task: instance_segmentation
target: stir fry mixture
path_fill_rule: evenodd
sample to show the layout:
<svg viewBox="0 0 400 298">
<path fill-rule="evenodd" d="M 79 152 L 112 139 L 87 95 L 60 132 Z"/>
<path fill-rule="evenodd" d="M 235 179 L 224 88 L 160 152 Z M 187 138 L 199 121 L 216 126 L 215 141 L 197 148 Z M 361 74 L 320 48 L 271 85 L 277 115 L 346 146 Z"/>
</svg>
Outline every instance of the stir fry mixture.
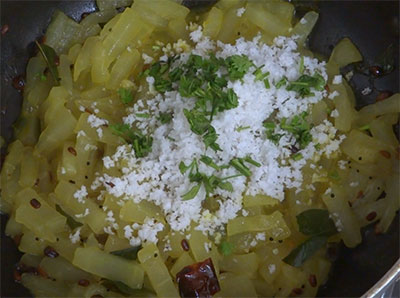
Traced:
<svg viewBox="0 0 400 298">
<path fill-rule="evenodd" d="M 306 40 L 319 16 L 311 10 L 301 18 L 294 18 L 294 6 L 287 2 L 222 0 L 201 10 L 191 10 L 173 0 L 97 1 L 99 10 L 76 22 L 57 11 L 42 42 L 36 42 L 38 53 L 28 63 L 22 111 L 1 172 L 1 210 L 9 214 L 6 230 L 24 254 L 15 270 L 15 279 L 39 297 L 203 297 L 314 296 L 327 279 L 335 249 L 341 241 L 348 247 L 355 247 L 362 242 L 361 227 L 374 223 L 377 234 L 387 231 L 399 207 L 399 143 L 393 129 L 400 111 L 400 94 L 382 97 L 375 103 L 356 111 L 350 75 L 344 76 L 340 71 L 343 66 L 362 61 L 362 56 L 349 39 L 340 40 L 328 60 L 306 49 Z"/>
</svg>

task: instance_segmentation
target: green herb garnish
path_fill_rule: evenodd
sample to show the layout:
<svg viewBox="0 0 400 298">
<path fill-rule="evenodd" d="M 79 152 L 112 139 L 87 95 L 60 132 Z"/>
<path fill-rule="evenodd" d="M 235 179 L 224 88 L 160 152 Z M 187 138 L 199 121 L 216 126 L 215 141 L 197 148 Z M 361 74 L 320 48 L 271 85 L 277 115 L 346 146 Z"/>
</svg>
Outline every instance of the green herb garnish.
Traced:
<svg viewBox="0 0 400 298">
<path fill-rule="evenodd" d="M 216 170 L 220 170 L 220 167 L 212 160 L 213 159 L 207 156 L 203 155 L 202 155 L 200 159 L 200 161 L 207 165 L 208 166 L 214 168 Z"/>
<path fill-rule="evenodd" d="M 320 91 L 324 90 L 324 85 L 325 87 L 326 83 L 324 79 L 320 74 L 316 74 L 313 76 L 305 75 L 303 74 L 298 80 L 290 82 L 290 83 L 287 88 L 288 91 L 294 91 L 298 93 L 302 97 L 315 95 L 311 92 L 311 88 L 314 88 L 316 90 Z"/>
<path fill-rule="evenodd" d="M 283 261 L 292 266 L 299 267 L 309 258 L 313 255 L 320 249 L 325 246 L 329 237 L 337 233 L 336 227 L 333 221 L 329 216 L 328 210 L 322 209 L 309 209 L 296 216 L 300 232 L 311 237 L 291 251 L 289 255 L 284 258 Z"/>
<path fill-rule="evenodd" d="M 240 126 L 236 128 L 237 133 L 238 132 L 242 132 L 240 131 L 246 130 L 252 128 L 249 126 Z"/>
<path fill-rule="evenodd" d="M 304 56 L 301 56 L 299 68 L 299 73 L 302 74 L 303 74 L 305 69 L 304 64 Z"/>
<path fill-rule="evenodd" d="M 249 177 L 251 176 L 251 172 L 249 168 L 244 164 L 247 163 L 248 163 L 253 165 L 257 167 L 259 167 L 262 165 L 252 159 L 248 156 L 247 157 L 241 158 L 235 158 L 231 160 L 229 164 L 242 174 L 244 176 Z"/>
<path fill-rule="evenodd" d="M 255 81 L 262 81 L 270 74 L 269 72 L 263 73 L 261 70 L 261 69 L 264 65 L 256 69 L 253 73 L 255 76 Z"/>
<path fill-rule="evenodd" d="M 140 245 L 139 246 L 131 247 L 124 249 L 110 252 L 110 254 L 124 258 L 130 260 L 135 260 L 137 259 L 137 255 L 138 251 L 143 247 Z"/>
<path fill-rule="evenodd" d="M 128 124 L 115 124 L 109 126 L 113 133 L 114 134 L 123 138 L 127 143 L 131 144 L 134 150 L 136 158 L 146 157 L 152 150 L 152 146 L 153 138 L 147 135 L 143 135 L 139 130 L 131 128 Z"/>
<path fill-rule="evenodd" d="M 146 113 L 136 113 L 136 117 L 141 118 L 150 118 L 150 114 Z"/>
<path fill-rule="evenodd" d="M 281 87 L 286 85 L 288 81 L 286 77 L 284 77 L 276 83 L 275 86 L 277 89 L 281 88 Z"/>
<path fill-rule="evenodd" d="M 291 156 L 293 160 L 298 161 L 302 159 L 303 157 L 303 155 L 302 154 L 298 152 L 299 153 L 296 153 Z"/>
<path fill-rule="evenodd" d="M 119 88 L 118 90 L 118 94 L 121 100 L 124 104 L 127 104 L 133 101 L 133 96 L 131 90 L 130 90 L 126 88 Z"/>
<path fill-rule="evenodd" d="M 300 267 L 305 261 L 316 253 L 320 249 L 325 245 L 327 241 L 327 237 L 323 236 L 318 236 L 310 238 L 291 251 L 289 255 L 284 258 L 283 261 L 288 264 L 295 267 Z"/>
<path fill-rule="evenodd" d="M 272 122 L 264 122 L 263 125 L 266 129 L 266 134 L 267 138 L 273 142 L 274 144 L 278 144 L 279 142 L 279 141 L 283 135 L 284 134 L 278 134 L 274 133 L 276 126 L 276 124 Z"/>
<path fill-rule="evenodd" d="M 172 118 L 172 113 L 160 113 L 160 115 L 158 119 L 160 120 L 162 124 L 166 124 L 170 122 L 171 122 Z"/>
<path fill-rule="evenodd" d="M 228 69 L 229 77 L 233 80 L 235 80 L 242 79 L 244 76 L 248 71 L 251 66 L 255 65 L 250 61 L 248 57 L 244 55 L 234 55 L 229 57 L 228 57 L 225 62 Z"/>
<path fill-rule="evenodd" d="M 291 133 L 295 136 L 297 142 L 300 146 L 301 149 L 304 149 L 312 140 L 312 136 L 310 132 L 311 127 L 310 126 L 306 120 L 308 113 L 304 112 L 299 115 L 294 116 L 290 122 L 285 119 L 283 119 L 280 125 L 281 128 Z"/>
<path fill-rule="evenodd" d="M 234 244 L 227 241 L 220 242 L 219 249 L 222 255 L 227 256 L 231 255 L 233 253 L 234 249 Z"/>
<path fill-rule="evenodd" d="M 214 175 L 208 176 L 206 174 L 199 172 L 198 164 L 195 158 L 189 165 L 185 165 L 183 161 L 179 165 L 180 173 L 184 174 L 189 171 L 189 181 L 196 184 L 186 193 L 182 196 L 182 200 L 189 200 L 194 198 L 198 193 L 202 184 L 206 191 L 207 196 L 218 188 L 228 191 L 232 192 L 233 188 L 232 184 L 226 180 L 236 177 L 238 177 L 237 175 L 223 178 L 220 178 Z M 215 169 L 219 169 L 223 168 L 214 163 L 210 157 L 204 155 L 200 157 L 200 161 L 211 167 Z"/>
<path fill-rule="evenodd" d="M 37 46 L 43 58 L 47 65 L 51 75 L 53 77 L 55 85 L 57 86 L 61 85 L 59 83 L 60 80 L 58 71 L 57 66 L 57 62 L 56 62 L 58 58 L 56 53 L 54 49 L 51 47 L 45 44 L 39 44 L 39 42 L 35 41 L 35 43 Z"/>
<path fill-rule="evenodd" d="M 77 228 L 82 226 L 83 224 L 79 222 L 76 221 L 73 217 L 69 215 L 65 212 L 64 211 L 59 205 L 56 205 L 56 211 L 67 218 L 67 223 L 69 227 L 73 230 Z"/>
</svg>

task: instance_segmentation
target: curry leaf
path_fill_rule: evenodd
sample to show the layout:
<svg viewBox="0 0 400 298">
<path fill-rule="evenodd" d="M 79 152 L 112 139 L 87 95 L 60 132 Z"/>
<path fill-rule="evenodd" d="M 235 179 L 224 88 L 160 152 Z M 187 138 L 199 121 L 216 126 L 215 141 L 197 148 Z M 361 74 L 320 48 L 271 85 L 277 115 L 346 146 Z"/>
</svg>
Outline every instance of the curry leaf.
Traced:
<svg viewBox="0 0 400 298">
<path fill-rule="evenodd" d="M 63 211 L 61 207 L 58 205 L 56 205 L 56 209 L 59 213 L 67 218 L 67 223 L 69 227 L 73 230 L 77 228 L 82 226 L 83 224 L 79 222 L 78 222 L 72 217 Z"/>
<path fill-rule="evenodd" d="M 56 63 L 57 59 L 57 55 L 54 49 L 51 47 L 47 45 L 43 44 L 39 44 L 39 42 L 35 41 L 36 44 L 41 54 L 47 65 L 56 85 L 59 86 L 59 82 L 60 80 L 58 72 Z"/>
<path fill-rule="evenodd" d="M 329 211 L 324 209 L 310 209 L 303 212 L 296 216 L 300 232 L 306 235 L 313 236 L 324 236 L 328 237 L 333 235 L 337 233 L 336 227 L 333 221 L 329 216 Z"/>
<path fill-rule="evenodd" d="M 139 246 L 131 247 L 124 249 L 110 252 L 110 254 L 124 258 L 130 260 L 135 260 L 137 259 L 137 255 L 138 251 L 143 247 L 140 245 Z"/>
<path fill-rule="evenodd" d="M 295 267 L 299 267 L 309 258 L 325 245 L 327 241 L 327 237 L 323 236 L 315 236 L 310 238 L 291 251 L 289 255 L 284 258 L 283 261 L 288 264 Z"/>
<path fill-rule="evenodd" d="M 122 296 L 137 297 L 155 297 L 155 293 L 153 293 L 147 290 L 143 289 L 134 289 L 130 287 L 124 283 L 120 281 L 116 281 L 105 279 L 101 281 L 101 284 L 106 288 L 115 292 L 119 292 L 124 295 Z"/>
</svg>

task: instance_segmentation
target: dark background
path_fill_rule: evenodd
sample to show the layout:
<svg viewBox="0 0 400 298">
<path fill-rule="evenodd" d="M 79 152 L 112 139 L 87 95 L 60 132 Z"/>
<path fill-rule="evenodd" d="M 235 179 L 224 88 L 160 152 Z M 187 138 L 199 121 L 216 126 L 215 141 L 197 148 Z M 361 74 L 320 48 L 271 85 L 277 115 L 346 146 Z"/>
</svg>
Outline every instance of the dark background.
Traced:
<svg viewBox="0 0 400 298">
<path fill-rule="evenodd" d="M 320 18 L 310 38 L 310 49 L 328 57 L 335 44 L 344 37 L 348 37 L 357 45 L 364 57 L 366 64 L 373 65 L 375 58 L 391 44 L 395 46 L 396 66 L 395 71 L 388 75 L 373 81 L 374 92 L 367 96 L 361 96 L 361 90 L 368 86 L 372 88 L 370 77 L 355 74 L 352 83 L 360 106 L 373 102 L 380 91 L 387 90 L 399 92 L 398 54 L 399 50 L 399 1 L 323 1 L 318 4 Z M 76 20 L 80 19 L 82 13 L 95 11 L 96 7 L 93 1 L 7 1 L 1 0 L 1 25 L 9 24 L 9 32 L 1 37 L 1 104 L 0 109 L 1 133 L 8 141 L 12 136 L 12 125 L 18 117 L 22 98 L 20 93 L 11 86 L 13 78 L 23 73 L 32 50 L 32 42 L 43 35 L 55 9 L 60 9 Z M 342 297 L 350 297 L 361 296 L 379 280 L 399 258 L 399 215 L 386 235 L 376 236 L 372 227 L 363 230 L 364 242 L 355 249 L 341 248 L 338 259 L 334 265 L 328 283 L 320 289 L 319 296 Z M 1 215 L 1 297 L 18 297 L 29 296 L 29 292 L 13 281 L 12 271 L 20 256 L 12 240 L 3 235 L 7 216 Z M 207 1 L 194 1 L 201 4 Z M 396 298 L 400 295 L 395 293 Z"/>
</svg>

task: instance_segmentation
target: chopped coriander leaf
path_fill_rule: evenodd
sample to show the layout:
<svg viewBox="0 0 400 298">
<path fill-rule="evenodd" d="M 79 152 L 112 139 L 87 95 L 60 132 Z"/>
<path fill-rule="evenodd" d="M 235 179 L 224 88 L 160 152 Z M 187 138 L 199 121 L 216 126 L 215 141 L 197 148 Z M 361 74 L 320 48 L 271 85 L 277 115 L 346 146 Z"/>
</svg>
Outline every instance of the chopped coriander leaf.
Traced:
<svg viewBox="0 0 400 298">
<path fill-rule="evenodd" d="M 251 62 L 247 56 L 243 55 L 234 55 L 229 57 L 225 60 L 226 66 L 228 70 L 229 76 L 232 80 L 242 79 L 244 76 L 248 71 L 250 67 L 254 66 L 253 62 Z"/>
<path fill-rule="evenodd" d="M 284 77 L 276 83 L 275 86 L 277 89 L 281 88 L 281 87 L 286 85 L 287 83 L 287 79 L 288 78 Z"/>
<path fill-rule="evenodd" d="M 222 180 L 221 180 L 218 185 L 219 188 L 230 192 L 233 192 L 233 187 L 232 183 L 228 182 L 222 182 Z"/>
<path fill-rule="evenodd" d="M 200 161 L 207 165 L 208 166 L 214 168 L 215 170 L 219 170 L 221 168 L 212 160 L 213 159 L 205 155 L 202 155 L 200 159 Z"/>
<path fill-rule="evenodd" d="M 262 81 L 270 74 L 269 72 L 263 73 L 261 69 L 264 65 L 256 69 L 253 73 L 255 76 L 255 81 Z"/>
<path fill-rule="evenodd" d="M 184 201 L 193 199 L 198 193 L 200 189 L 201 185 L 202 184 L 198 184 L 194 186 L 187 192 L 187 193 L 182 196 L 182 200 Z"/>
<path fill-rule="evenodd" d="M 42 81 L 46 81 L 47 79 L 47 78 L 44 74 L 40 74 L 40 80 Z"/>
<path fill-rule="evenodd" d="M 168 75 L 172 82 L 174 82 L 178 81 L 183 74 L 184 70 L 181 68 L 178 67 L 176 68 L 170 72 L 169 73 Z"/>
<path fill-rule="evenodd" d="M 243 162 L 244 161 L 257 167 L 260 167 L 261 165 L 261 164 L 252 159 L 250 156 L 247 156 L 243 158 Z"/>
<path fill-rule="evenodd" d="M 119 88 L 118 91 L 119 96 L 121 100 L 124 104 L 127 104 L 133 101 L 133 96 L 131 90 L 130 90 L 126 88 Z"/>
<path fill-rule="evenodd" d="M 191 171 L 192 173 L 193 169 L 197 169 L 197 162 L 195 158 L 187 167 L 183 161 L 180 162 L 179 167 L 181 173 L 183 174 L 187 173 L 185 172 L 190 169 L 190 173 Z"/>
<path fill-rule="evenodd" d="M 226 241 L 224 241 L 219 245 L 219 249 L 222 255 L 227 256 L 231 255 L 233 253 L 234 249 L 234 244 Z"/>
<path fill-rule="evenodd" d="M 229 88 L 227 91 L 225 99 L 224 108 L 226 110 L 230 109 L 235 108 L 238 106 L 238 98 L 236 94 L 233 90 L 234 89 Z"/>
<path fill-rule="evenodd" d="M 314 145 L 314 147 L 318 152 L 321 148 L 321 145 L 322 144 L 318 143 Z"/>
<path fill-rule="evenodd" d="M 333 179 L 336 180 L 340 180 L 340 178 L 339 174 L 335 169 L 335 171 L 328 173 L 328 176 Z"/>
<path fill-rule="evenodd" d="M 237 133 L 238 132 L 242 132 L 240 131 L 246 130 L 252 128 L 249 126 L 240 126 L 236 128 Z"/>
<path fill-rule="evenodd" d="M 363 130 L 369 130 L 370 129 L 370 125 L 368 124 L 365 125 L 360 127 L 359 130 L 365 131 Z"/>
<path fill-rule="evenodd" d="M 297 92 L 301 96 L 312 96 L 311 88 L 314 88 L 316 90 L 321 91 L 323 90 L 326 83 L 323 77 L 319 74 L 314 74 L 314 76 L 305 75 L 303 74 L 298 80 L 291 82 L 287 88 L 288 91 L 293 91 Z"/>
<path fill-rule="evenodd" d="M 270 88 L 270 84 L 268 79 L 266 79 L 262 82 L 264 82 L 264 85 L 266 89 L 269 89 Z"/>
<path fill-rule="evenodd" d="M 155 90 L 156 90 L 161 93 L 165 93 L 167 91 L 171 91 L 172 89 L 172 85 L 171 81 L 164 79 L 160 77 L 156 77 L 158 78 L 155 78 L 154 86 Z"/>
<path fill-rule="evenodd" d="M 274 133 L 276 126 L 276 124 L 272 122 L 264 122 L 263 125 L 266 129 L 266 134 L 267 138 L 273 142 L 274 144 L 278 144 L 279 142 L 279 141 L 283 135 L 284 134 L 276 134 Z"/>
<path fill-rule="evenodd" d="M 301 58 L 299 68 L 299 73 L 302 74 L 303 74 L 305 69 L 304 64 L 304 56 L 301 56 Z"/>
<path fill-rule="evenodd" d="M 153 138 L 149 136 L 143 134 L 138 130 L 131 128 L 126 124 L 116 124 L 108 126 L 113 132 L 116 135 L 121 137 L 128 143 L 133 147 L 136 157 L 138 158 L 147 156 L 151 152 L 152 148 Z"/>
<path fill-rule="evenodd" d="M 208 130 L 210 126 L 209 120 L 206 118 L 205 114 L 200 111 L 194 110 L 190 110 L 184 109 L 184 114 L 186 117 L 189 123 L 191 129 L 194 133 L 198 135 L 202 135 L 206 133 Z"/>
<path fill-rule="evenodd" d="M 280 125 L 281 128 L 291 133 L 295 136 L 296 140 L 299 144 L 301 149 L 304 149 L 312 140 L 312 136 L 310 133 L 310 126 L 306 120 L 308 113 L 304 112 L 299 115 L 294 116 L 290 122 L 289 122 L 285 119 L 283 119 Z"/>
<path fill-rule="evenodd" d="M 296 153 L 292 155 L 292 159 L 296 161 L 298 161 L 302 159 L 303 157 L 304 156 L 300 153 Z"/>
<path fill-rule="evenodd" d="M 198 78 L 194 77 L 190 77 L 185 75 L 183 75 L 180 77 L 179 86 L 179 92 L 181 96 L 186 97 L 191 97 L 195 91 L 201 87 L 201 82 Z"/>
<path fill-rule="evenodd" d="M 216 143 L 218 136 L 213 126 L 210 125 L 207 133 L 203 136 L 203 140 L 206 146 L 211 148 L 215 151 L 221 151 L 221 150 L 220 146 Z"/>
<path fill-rule="evenodd" d="M 160 115 L 158 119 L 160 120 L 162 124 L 166 124 L 170 122 L 171 122 L 172 118 L 172 113 L 160 113 Z"/>
<path fill-rule="evenodd" d="M 146 113 L 136 113 L 136 117 L 141 118 L 150 118 L 150 114 Z"/>
<path fill-rule="evenodd" d="M 244 176 L 249 177 L 251 176 L 251 172 L 249 168 L 245 165 L 244 164 L 242 159 L 238 158 L 235 158 L 231 160 L 229 164 L 232 166 Z"/>
</svg>

